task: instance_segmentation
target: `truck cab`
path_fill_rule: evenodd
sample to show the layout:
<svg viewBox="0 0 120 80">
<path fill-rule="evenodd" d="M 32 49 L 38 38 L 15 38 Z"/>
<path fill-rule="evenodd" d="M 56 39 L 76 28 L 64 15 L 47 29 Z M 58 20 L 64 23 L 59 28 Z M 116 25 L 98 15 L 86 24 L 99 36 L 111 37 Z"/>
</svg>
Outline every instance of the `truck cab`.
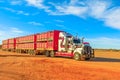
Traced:
<svg viewBox="0 0 120 80">
<path fill-rule="evenodd" d="M 84 40 L 73 36 L 68 33 L 62 32 L 59 34 L 59 39 L 58 43 L 59 45 L 57 54 L 58 52 L 59 54 L 59 56 L 67 56 L 72 57 L 76 60 L 89 60 L 89 59 L 94 57 L 94 51 L 91 46 L 89 42 L 84 42 Z"/>
</svg>

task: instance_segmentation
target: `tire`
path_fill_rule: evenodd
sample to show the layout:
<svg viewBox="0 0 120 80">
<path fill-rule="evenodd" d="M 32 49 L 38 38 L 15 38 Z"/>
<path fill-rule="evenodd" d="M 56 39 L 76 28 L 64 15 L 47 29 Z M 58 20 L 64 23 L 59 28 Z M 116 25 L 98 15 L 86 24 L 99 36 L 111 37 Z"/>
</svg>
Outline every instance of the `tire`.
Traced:
<svg viewBox="0 0 120 80">
<path fill-rule="evenodd" d="M 91 54 L 92 58 L 95 58 L 94 49 L 92 49 L 92 56 Z"/>
<path fill-rule="evenodd" d="M 78 61 L 80 60 L 80 54 L 79 53 L 75 53 L 74 55 L 74 59 Z"/>
<path fill-rule="evenodd" d="M 46 57 L 50 57 L 50 52 L 48 51 L 45 52 Z"/>
<path fill-rule="evenodd" d="M 77 53 L 74 54 L 74 59 L 78 61 L 81 60 L 81 61 L 85 61 L 86 59 L 84 57 L 83 58 L 81 54 Z"/>
<path fill-rule="evenodd" d="M 31 55 L 31 50 L 28 50 L 28 54 Z"/>
<path fill-rule="evenodd" d="M 34 50 L 31 50 L 31 54 L 34 55 L 35 55 Z"/>
<path fill-rule="evenodd" d="M 90 60 L 90 58 L 85 58 L 85 60 Z"/>
<path fill-rule="evenodd" d="M 34 51 L 34 55 L 38 55 L 38 53 L 35 49 Z"/>
<path fill-rule="evenodd" d="M 50 57 L 54 57 L 54 51 L 51 51 L 50 53 Z"/>
</svg>

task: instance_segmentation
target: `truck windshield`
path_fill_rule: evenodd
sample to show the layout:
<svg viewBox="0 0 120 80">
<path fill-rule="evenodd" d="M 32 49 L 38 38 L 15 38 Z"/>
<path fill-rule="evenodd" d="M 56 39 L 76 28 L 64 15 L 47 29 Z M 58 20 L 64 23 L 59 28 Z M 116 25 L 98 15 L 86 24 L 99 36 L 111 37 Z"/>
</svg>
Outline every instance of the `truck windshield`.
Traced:
<svg viewBox="0 0 120 80">
<path fill-rule="evenodd" d="M 79 44 L 80 43 L 80 39 L 73 39 L 73 41 L 74 43 Z"/>
</svg>

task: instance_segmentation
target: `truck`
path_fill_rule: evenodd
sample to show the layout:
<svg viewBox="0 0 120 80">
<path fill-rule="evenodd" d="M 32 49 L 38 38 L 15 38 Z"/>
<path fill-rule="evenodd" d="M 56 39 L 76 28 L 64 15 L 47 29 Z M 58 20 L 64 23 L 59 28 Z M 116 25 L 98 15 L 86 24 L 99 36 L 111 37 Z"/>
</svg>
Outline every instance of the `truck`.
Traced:
<svg viewBox="0 0 120 80">
<path fill-rule="evenodd" d="M 26 53 L 34 55 L 41 54 L 43 54 L 47 56 L 48 57 L 56 57 L 54 56 L 69 57 L 74 58 L 76 60 L 91 60 L 89 59 L 94 58 L 94 48 L 93 50 L 89 42 L 84 42 L 84 40 L 74 36 L 69 33 L 68 33 L 64 31 L 56 30 L 52 30 L 54 31 L 51 31 L 40 33 L 24 36 L 13 38 L 5 40 L 2 41 L 2 48 L 3 50 L 12 51 L 20 53 Z"/>
</svg>

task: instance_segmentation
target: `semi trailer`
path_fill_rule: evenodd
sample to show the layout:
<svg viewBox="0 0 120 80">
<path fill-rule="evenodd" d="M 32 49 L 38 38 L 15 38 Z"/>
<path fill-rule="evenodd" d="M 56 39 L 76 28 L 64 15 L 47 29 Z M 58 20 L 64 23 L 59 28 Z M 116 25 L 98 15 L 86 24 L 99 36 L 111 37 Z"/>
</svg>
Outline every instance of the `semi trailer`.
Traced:
<svg viewBox="0 0 120 80">
<path fill-rule="evenodd" d="M 89 42 L 84 42 L 83 39 L 81 39 L 77 37 L 75 37 L 69 33 L 68 33 L 64 31 L 55 30 L 51 31 L 40 33 L 35 34 L 31 35 L 23 36 L 9 39 L 5 40 L 2 41 L 2 48 L 3 50 L 12 51 L 20 53 L 27 53 L 35 55 L 38 54 L 43 54 L 47 56 L 48 57 L 53 57 L 57 56 L 68 57 L 74 58 L 76 60 L 88 60 L 92 58 L 94 58 L 94 49 L 91 48 L 93 47 L 91 47 Z"/>
</svg>

